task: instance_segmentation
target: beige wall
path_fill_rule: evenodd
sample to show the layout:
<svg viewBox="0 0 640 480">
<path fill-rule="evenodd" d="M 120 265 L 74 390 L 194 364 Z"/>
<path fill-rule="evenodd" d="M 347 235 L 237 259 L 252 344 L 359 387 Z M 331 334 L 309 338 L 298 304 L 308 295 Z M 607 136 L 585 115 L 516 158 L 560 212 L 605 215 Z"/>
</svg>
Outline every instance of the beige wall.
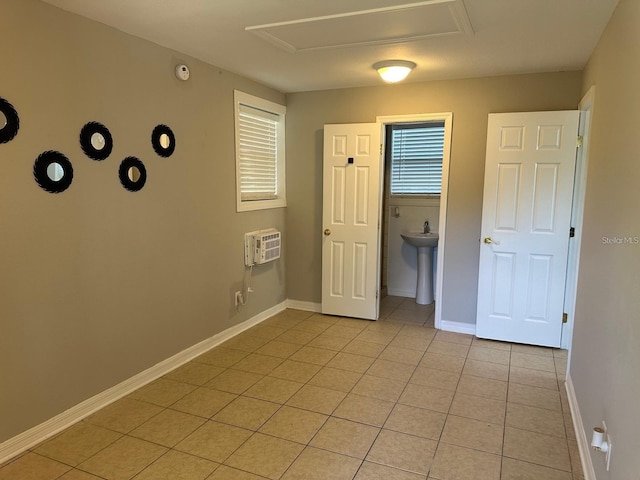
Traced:
<svg viewBox="0 0 640 480">
<path fill-rule="evenodd" d="M 321 302 L 322 130 L 324 124 L 335 123 L 375 122 L 378 115 L 388 115 L 453 112 L 453 125 L 445 257 L 442 320 L 474 324 L 477 293 L 477 275 L 487 118 L 488 113 L 497 112 L 576 109 L 580 98 L 581 72 L 565 72 L 397 85 L 289 94 L 287 98 L 287 169 L 289 206 L 286 215 L 290 243 L 287 258 L 288 298 L 312 302 Z"/>
<path fill-rule="evenodd" d="M 233 115 L 233 89 L 238 89 L 284 104 L 284 95 L 185 56 L 33 0 L 1 0 L 0 5 L 0 31 L 2 35 L 2 66 L 0 70 L 0 94 L 17 108 L 22 124 L 16 140 L 0 146 L 0 411 L 0 442 L 13 436 L 200 341 L 285 300 L 284 260 L 255 270 L 253 294 L 249 304 L 238 314 L 233 305 L 233 292 L 240 288 L 243 275 L 243 232 L 268 227 L 285 228 L 284 209 L 236 214 Z M 31 170 L 36 156 L 52 148 L 69 156 L 74 168 L 74 182 L 66 192 L 56 195 L 46 193 L 35 184 Z M 90 161 L 82 152 L 78 140 L 81 127 L 88 121 L 99 121 L 109 127 L 115 141 L 112 156 L 103 162 Z M 143 190 L 133 194 L 121 188 L 117 174 L 120 160 L 132 154 L 144 161 L 149 179 Z M 176 134 L 177 152 L 168 160 L 156 156 L 150 145 L 151 130 L 159 123 L 167 123 Z M 190 65 L 193 79 L 180 83 L 172 71 L 179 61 Z"/>
<path fill-rule="evenodd" d="M 610 472 L 605 471 L 602 453 L 590 452 L 598 479 L 626 480 L 637 477 L 640 470 L 640 414 L 637 409 L 640 396 L 640 265 L 640 244 L 635 243 L 640 236 L 640 197 L 638 190 L 640 183 L 640 146 L 638 142 L 640 125 L 640 28 L 640 2 L 636 0 L 621 0 L 585 70 L 583 92 L 595 84 L 595 98 L 589 154 L 588 177 L 576 313 L 570 371 L 585 429 L 590 438 L 592 427 L 606 421 L 614 445 Z M 605 239 L 632 237 L 632 244 L 607 244 Z"/>
</svg>

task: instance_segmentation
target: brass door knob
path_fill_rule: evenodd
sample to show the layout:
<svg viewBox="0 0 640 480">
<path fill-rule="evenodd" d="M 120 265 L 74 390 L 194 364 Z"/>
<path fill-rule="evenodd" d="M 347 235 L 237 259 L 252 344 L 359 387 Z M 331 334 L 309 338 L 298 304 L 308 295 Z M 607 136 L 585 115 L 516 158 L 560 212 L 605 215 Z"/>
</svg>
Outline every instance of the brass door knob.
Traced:
<svg viewBox="0 0 640 480">
<path fill-rule="evenodd" d="M 487 244 L 501 245 L 500 244 L 500 242 L 498 241 L 493 240 L 491 237 L 485 237 L 484 239 L 484 243 Z"/>
<path fill-rule="evenodd" d="M 324 235 L 327 236 L 331 235 L 331 230 L 327 228 L 327 229 L 324 230 Z"/>
</svg>

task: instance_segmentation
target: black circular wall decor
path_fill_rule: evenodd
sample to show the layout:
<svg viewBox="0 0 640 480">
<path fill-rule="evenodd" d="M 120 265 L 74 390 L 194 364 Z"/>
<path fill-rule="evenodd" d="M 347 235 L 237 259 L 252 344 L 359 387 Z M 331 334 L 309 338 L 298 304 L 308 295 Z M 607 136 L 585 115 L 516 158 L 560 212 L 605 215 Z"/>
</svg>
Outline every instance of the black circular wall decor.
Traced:
<svg viewBox="0 0 640 480">
<path fill-rule="evenodd" d="M 172 155 L 175 149 L 175 143 L 176 145 L 175 137 L 171 129 L 166 125 L 160 124 L 155 127 L 152 133 L 151 139 L 154 150 L 160 157 L 168 157 Z"/>
<path fill-rule="evenodd" d="M 82 149 L 86 155 L 92 159 L 100 161 L 104 160 L 111 154 L 113 147 L 113 139 L 108 129 L 102 124 L 98 122 L 88 122 L 82 129 L 80 133 L 80 142 Z"/>
<path fill-rule="evenodd" d="M 41 188 L 51 193 L 59 193 L 64 191 L 71 185 L 73 178 L 73 168 L 71 163 L 65 155 L 56 151 L 45 151 L 36 159 L 33 169 L 34 176 L 36 181 Z"/>
<path fill-rule="evenodd" d="M 146 170 L 143 163 L 137 157 L 126 157 L 121 163 L 119 169 L 119 178 L 124 188 L 132 192 L 136 192 L 142 189 L 146 182 L 147 175 L 146 174 Z"/>
<path fill-rule="evenodd" d="M 19 128 L 19 117 L 13 105 L 0 96 L 0 144 L 9 142 L 17 135 Z"/>
</svg>

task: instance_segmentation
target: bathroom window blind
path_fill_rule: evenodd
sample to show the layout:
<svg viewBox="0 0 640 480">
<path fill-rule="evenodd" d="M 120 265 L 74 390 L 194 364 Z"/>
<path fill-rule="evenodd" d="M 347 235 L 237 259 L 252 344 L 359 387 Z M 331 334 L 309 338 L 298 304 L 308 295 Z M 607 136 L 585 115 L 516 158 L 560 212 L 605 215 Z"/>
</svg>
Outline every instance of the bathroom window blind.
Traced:
<svg viewBox="0 0 640 480">
<path fill-rule="evenodd" d="M 278 123 L 280 119 L 280 115 L 262 110 L 246 105 L 240 104 L 238 117 L 239 173 L 241 197 L 242 201 L 265 200 L 278 198 Z"/>
<path fill-rule="evenodd" d="M 390 138 L 391 144 L 391 167 L 390 190 L 391 195 L 437 195 L 441 194 L 443 152 L 444 148 L 444 122 L 428 122 L 413 124 L 398 124 L 390 126 L 391 130 Z"/>
</svg>

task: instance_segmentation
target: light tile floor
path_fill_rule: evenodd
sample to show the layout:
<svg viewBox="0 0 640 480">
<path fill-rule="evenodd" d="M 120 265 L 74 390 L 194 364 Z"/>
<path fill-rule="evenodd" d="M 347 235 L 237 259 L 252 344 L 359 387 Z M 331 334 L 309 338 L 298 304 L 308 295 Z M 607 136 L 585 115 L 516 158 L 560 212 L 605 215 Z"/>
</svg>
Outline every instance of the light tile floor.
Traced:
<svg viewBox="0 0 640 480">
<path fill-rule="evenodd" d="M 63 479 L 207 480 L 312 479 L 401 480 L 583 480 L 578 451 L 563 383 L 566 366 L 566 351 L 482 340 L 472 336 L 433 330 L 433 306 L 418 306 L 410 299 L 387 297 L 381 302 L 382 320 L 375 322 L 334 317 L 293 310 L 284 311 L 111 405 L 0 467 L 0 480 Z"/>
</svg>

